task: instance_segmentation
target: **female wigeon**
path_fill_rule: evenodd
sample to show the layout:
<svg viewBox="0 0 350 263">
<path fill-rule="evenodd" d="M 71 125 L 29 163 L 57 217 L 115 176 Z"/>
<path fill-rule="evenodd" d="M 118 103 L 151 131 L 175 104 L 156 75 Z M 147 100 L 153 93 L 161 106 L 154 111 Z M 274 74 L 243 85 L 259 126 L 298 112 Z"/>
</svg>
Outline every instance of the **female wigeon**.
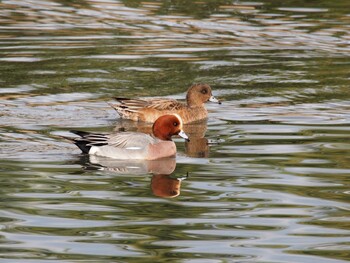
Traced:
<svg viewBox="0 0 350 263">
<path fill-rule="evenodd" d="M 111 105 L 123 119 L 130 119 L 134 121 L 154 122 L 159 117 L 163 115 L 175 113 L 181 116 L 184 123 L 185 124 L 207 118 L 208 113 L 204 105 L 205 102 L 210 101 L 221 104 L 221 102 L 214 97 L 210 86 L 206 84 L 193 84 L 188 90 L 185 104 L 174 99 L 140 99 L 114 98 L 121 103 L 119 105 Z"/>
<path fill-rule="evenodd" d="M 71 132 L 80 136 L 81 138 L 71 139 L 82 151 L 84 153 L 117 159 L 134 159 L 153 160 L 176 155 L 176 144 L 170 139 L 174 135 L 178 135 L 188 140 L 187 135 L 182 131 L 183 123 L 181 117 L 176 114 L 171 115 L 164 115 L 158 118 L 154 123 L 152 128 L 153 136 L 147 134 L 135 132 L 122 132 L 111 134 L 90 133 L 79 131 L 71 131 Z"/>
</svg>

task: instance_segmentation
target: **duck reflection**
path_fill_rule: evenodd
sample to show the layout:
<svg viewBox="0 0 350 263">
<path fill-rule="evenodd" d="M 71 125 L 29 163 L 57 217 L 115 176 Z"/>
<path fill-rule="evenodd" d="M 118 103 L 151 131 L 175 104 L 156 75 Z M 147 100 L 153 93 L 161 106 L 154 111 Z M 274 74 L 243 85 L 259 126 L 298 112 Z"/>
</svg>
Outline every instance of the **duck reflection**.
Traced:
<svg viewBox="0 0 350 263">
<path fill-rule="evenodd" d="M 155 174 L 152 176 L 151 185 L 151 189 L 154 195 L 157 196 L 165 198 L 171 198 L 176 197 L 180 195 L 180 189 L 182 180 L 186 179 L 189 176 L 187 175 L 184 177 L 176 177 L 172 175 L 160 174 Z"/>
<path fill-rule="evenodd" d="M 180 195 L 181 182 L 188 177 L 188 175 L 180 177 L 173 174 L 176 167 L 176 162 L 175 158 L 167 158 L 149 161 L 145 160 L 119 160 L 98 156 L 90 155 L 85 162 L 86 169 L 93 169 L 100 170 L 126 175 L 126 174 L 135 175 L 152 174 L 151 185 L 151 189 L 154 195 L 163 198 L 172 198 Z"/>
<path fill-rule="evenodd" d="M 100 170 L 112 172 L 117 174 L 121 174 L 140 175 L 149 173 L 154 174 L 172 174 L 176 167 L 176 162 L 175 158 L 166 158 L 155 160 L 131 160 L 115 159 L 111 158 L 92 155 L 88 155 L 89 159 L 87 164 L 90 169 L 93 168 Z"/>
<path fill-rule="evenodd" d="M 207 138 L 205 138 L 205 134 L 207 130 L 207 120 L 203 120 L 201 121 L 195 122 L 188 124 L 184 124 L 183 129 L 185 133 L 189 136 L 190 140 L 185 142 L 185 152 L 189 157 L 204 158 L 208 157 L 209 153 L 209 149 L 208 142 Z M 144 122 L 136 122 L 128 120 L 122 119 L 118 119 L 115 124 L 115 131 L 135 131 L 142 132 L 148 134 L 152 134 L 152 124 Z"/>
</svg>

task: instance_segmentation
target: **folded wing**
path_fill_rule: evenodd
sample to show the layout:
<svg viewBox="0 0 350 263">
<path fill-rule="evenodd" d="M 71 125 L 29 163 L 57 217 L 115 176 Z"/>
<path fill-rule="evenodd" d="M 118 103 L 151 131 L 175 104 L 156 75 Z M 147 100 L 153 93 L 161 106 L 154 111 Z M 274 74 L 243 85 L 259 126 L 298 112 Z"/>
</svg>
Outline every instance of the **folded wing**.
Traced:
<svg viewBox="0 0 350 263">
<path fill-rule="evenodd" d="M 131 149 L 141 149 L 145 147 L 145 145 L 156 143 L 157 139 L 149 135 L 140 133 L 130 132 L 124 132 L 111 134 L 95 133 L 90 133 L 81 131 L 77 131 L 73 130 L 71 132 L 80 136 L 80 138 L 74 139 L 74 143 L 85 153 L 89 153 L 92 146 L 111 146 L 116 148 Z"/>
<path fill-rule="evenodd" d="M 127 109 L 129 111 L 133 112 L 137 112 L 141 109 L 147 108 L 145 109 L 166 110 L 178 110 L 184 108 L 186 105 L 183 103 L 173 99 L 152 99 L 148 100 L 142 99 L 136 99 L 118 98 L 114 98 L 122 104 L 118 105 L 115 105 L 123 109 Z"/>
</svg>

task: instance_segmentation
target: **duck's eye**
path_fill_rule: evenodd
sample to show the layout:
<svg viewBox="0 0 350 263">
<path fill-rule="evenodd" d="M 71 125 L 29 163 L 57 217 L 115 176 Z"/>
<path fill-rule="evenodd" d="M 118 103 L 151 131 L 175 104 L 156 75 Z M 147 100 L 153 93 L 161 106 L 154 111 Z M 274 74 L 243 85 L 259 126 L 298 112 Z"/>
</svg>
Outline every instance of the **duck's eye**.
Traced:
<svg viewBox="0 0 350 263">
<path fill-rule="evenodd" d="M 178 126 L 178 123 L 176 122 L 173 123 L 174 126 Z"/>
<path fill-rule="evenodd" d="M 208 90 L 207 92 L 207 89 L 202 89 L 201 92 L 203 94 L 207 94 Z"/>
</svg>

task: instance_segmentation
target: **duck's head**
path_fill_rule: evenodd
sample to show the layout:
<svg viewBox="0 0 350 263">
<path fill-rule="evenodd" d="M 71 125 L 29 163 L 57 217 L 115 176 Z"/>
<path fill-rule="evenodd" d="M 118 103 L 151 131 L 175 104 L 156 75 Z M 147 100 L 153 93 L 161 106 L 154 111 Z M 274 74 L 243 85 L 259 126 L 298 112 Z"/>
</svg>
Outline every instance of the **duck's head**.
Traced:
<svg viewBox="0 0 350 263">
<path fill-rule="evenodd" d="M 162 140 L 166 140 L 171 141 L 171 137 L 174 135 L 178 135 L 185 139 L 189 142 L 189 140 L 188 136 L 184 133 L 183 128 L 183 122 L 181 118 L 178 114 L 172 114 L 170 115 L 164 115 L 158 118 L 154 123 L 152 129 L 154 136 Z"/>
<path fill-rule="evenodd" d="M 210 86 L 207 84 L 198 83 L 200 84 L 193 84 L 188 90 L 186 98 L 188 106 L 200 106 L 204 103 L 208 101 L 215 102 L 219 104 L 221 104 L 221 102 L 212 95 L 212 91 Z"/>
</svg>

